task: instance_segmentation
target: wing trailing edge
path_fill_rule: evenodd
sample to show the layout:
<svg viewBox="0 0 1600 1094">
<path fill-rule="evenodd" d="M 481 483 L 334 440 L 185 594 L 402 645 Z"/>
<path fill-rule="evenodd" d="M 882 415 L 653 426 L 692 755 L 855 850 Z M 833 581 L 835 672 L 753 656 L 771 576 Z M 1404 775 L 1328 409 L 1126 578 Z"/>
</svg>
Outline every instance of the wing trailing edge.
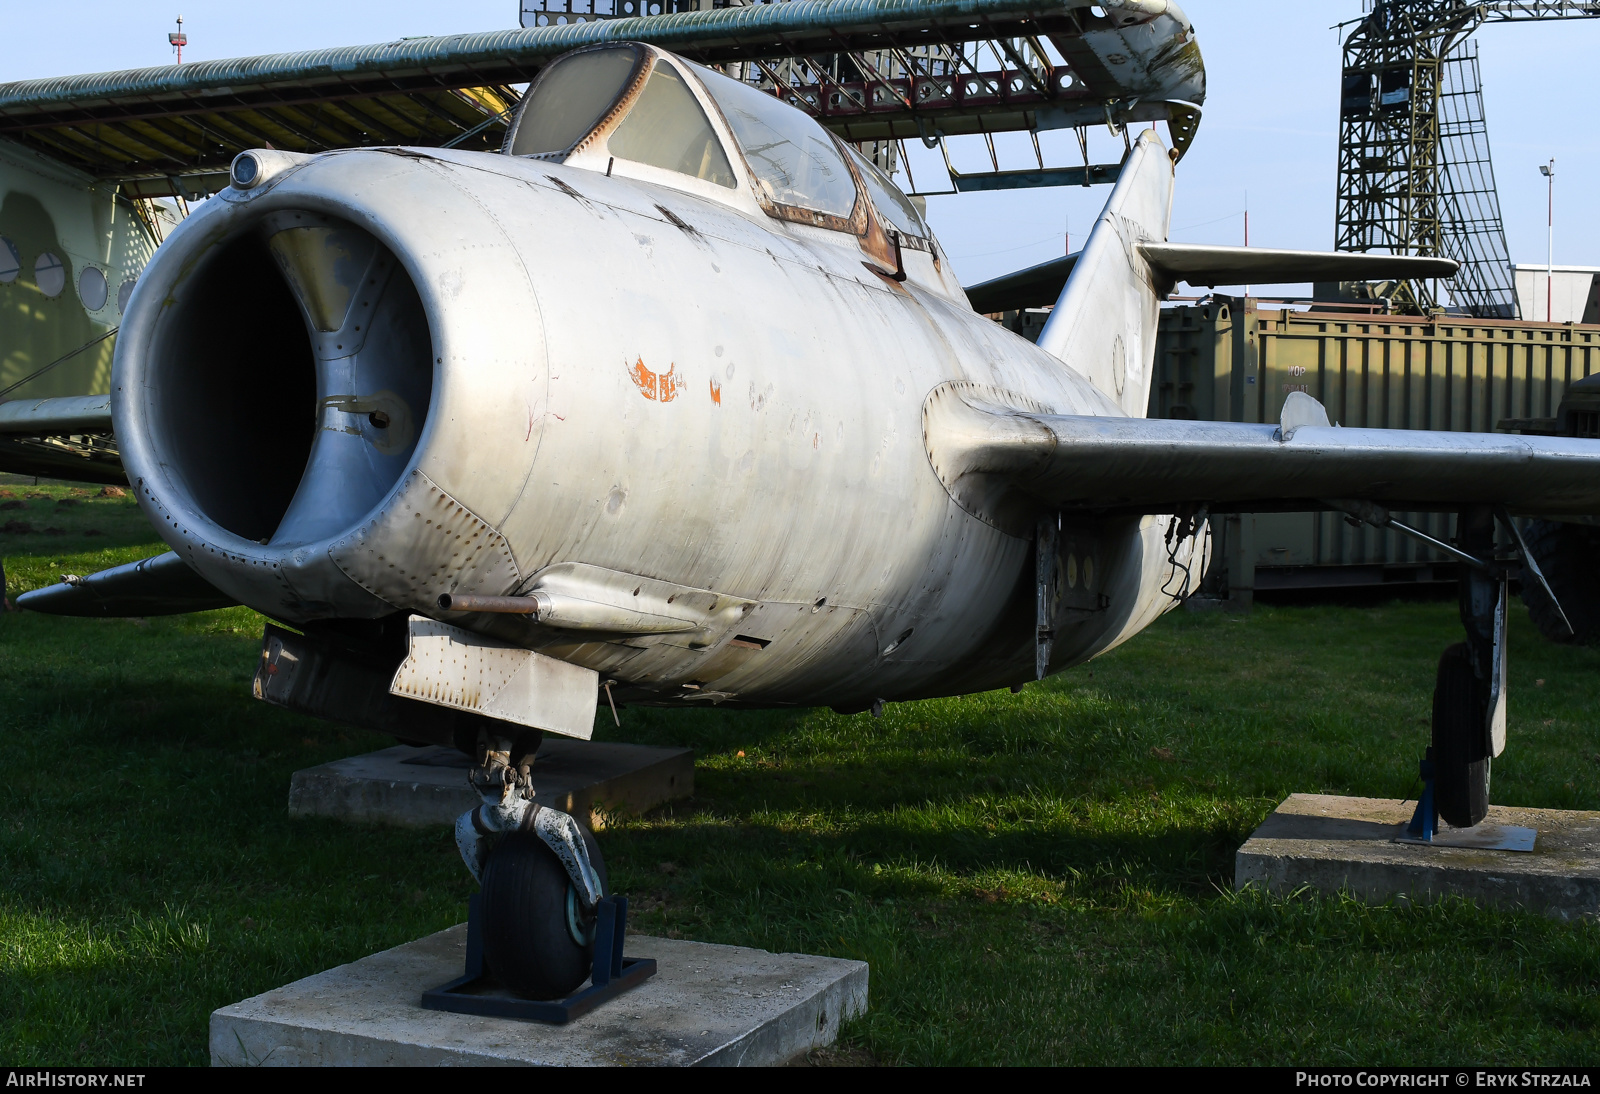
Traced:
<svg viewBox="0 0 1600 1094">
<path fill-rule="evenodd" d="M 1044 414 L 996 404 L 989 390 L 950 382 L 933 391 L 924 406 L 924 436 L 930 460 L 953 499 L 970 513 L 1005 530 L 1025 535 L 1038 513 L 1051 509 L 1163 514 L 1206 504 L 1215 512 L 1336 509 L 1324 499 L 1360 499 L 1403 510 L 1453 511 L 1469 504 L 1498 504 L 1520 514 L 1600 513 L 1600 442 L 1587 439 L 1332 426 L 1314 398 L 1292 400 L 1280 425 Z"/>
</svg>

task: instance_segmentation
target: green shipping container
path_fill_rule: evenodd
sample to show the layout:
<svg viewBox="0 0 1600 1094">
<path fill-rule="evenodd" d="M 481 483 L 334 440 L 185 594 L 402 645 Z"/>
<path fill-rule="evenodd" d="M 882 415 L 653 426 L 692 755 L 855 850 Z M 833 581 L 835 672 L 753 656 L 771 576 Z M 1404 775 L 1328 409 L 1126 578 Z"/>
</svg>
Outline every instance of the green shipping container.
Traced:
<svg viewBox="0 0 1600 1094">
<path fill-rule="evenodd" d="M 1568 384 L 1600 371 L 1600 326 L 1258 308 L 1255 299 L 1215 297 L 1204 303 L 1166 308 L 1162 313 L 1149 411 L 1155 417 L 1276 423 L 1289 392 L 1304 391 L 1324 403 L 1332 420 L 1346 426 L 1481 431 L 1505 429 L 1513 419 L 1553 418 Z M 1454 579 L 1454 569 L 1439 553 L 1397 533 L 1348 524 L 1340 514 L 1258 514 L 1219 522 L 1214 593 L 1247 604 L 1255 589 L 1351 586 Z M 1412 514 L 1399 518 L 1442 539 L 1451 537 L 1453 518 L 1444 514 Z"/>
</svg>

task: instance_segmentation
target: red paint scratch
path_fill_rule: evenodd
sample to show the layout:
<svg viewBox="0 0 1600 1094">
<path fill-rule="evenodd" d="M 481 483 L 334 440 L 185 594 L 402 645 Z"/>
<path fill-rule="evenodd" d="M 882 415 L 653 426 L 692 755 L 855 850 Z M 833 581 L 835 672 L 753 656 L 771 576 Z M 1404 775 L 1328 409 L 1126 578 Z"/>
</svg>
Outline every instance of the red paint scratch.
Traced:
<svg viewBox="0 0 1600 1094">
<path fill-rule="evenodd" d="M 721 396 L 721 385 L 713 378 L 709 381 L 710 389 L 710 395 L 714 404 L 720 406 L 722 401 Z"/>
<path fill-rule="evenodd" d="M 677 397 L 683 385 L 683 379 L 675 373 L 675 366 L 670 365 L 667 373 L 659 374 L 647 368 L 640 357 L 634 365 L 628 368 L 629 377 L 645 398 L 665 402 L 670 401 Z"/>
</svg>

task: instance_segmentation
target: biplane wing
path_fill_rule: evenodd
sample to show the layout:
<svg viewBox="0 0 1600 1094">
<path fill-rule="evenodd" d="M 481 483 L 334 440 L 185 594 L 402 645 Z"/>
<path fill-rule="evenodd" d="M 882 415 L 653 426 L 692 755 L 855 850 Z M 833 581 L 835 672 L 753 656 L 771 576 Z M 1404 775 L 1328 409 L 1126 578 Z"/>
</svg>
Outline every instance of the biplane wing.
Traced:
<svg viewBox="0 0 1600 1094">
<path fill-rule="evenodd" d="M 112 430 L 109 394 L 38 399 L 22 399 L 0 402 L 0 472 L 120 485 L 126 482 Z"/>
</svg>

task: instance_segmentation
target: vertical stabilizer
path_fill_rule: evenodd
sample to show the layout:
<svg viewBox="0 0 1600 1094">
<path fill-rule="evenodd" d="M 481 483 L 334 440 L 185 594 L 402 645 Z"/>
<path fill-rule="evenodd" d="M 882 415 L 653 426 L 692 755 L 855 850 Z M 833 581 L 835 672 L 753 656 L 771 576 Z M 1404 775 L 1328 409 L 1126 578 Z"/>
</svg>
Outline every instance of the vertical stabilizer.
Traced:
<svg viewBox="0 0 1600 1094">
<path fill-rule="evenodd" d="M 1173 184 L 1173 163 L 1153 129 L 1142 132 L 1127 159 L 1113 193 L 1095 225 L 1037 343 L 1090 381 L 1132 416 L 1146 415 L 1160 302 L 1171 287 L 1166 275 L 1154 271 L 1138 249 L 1142 243 L 1167 241 Z"/>
</svg>

